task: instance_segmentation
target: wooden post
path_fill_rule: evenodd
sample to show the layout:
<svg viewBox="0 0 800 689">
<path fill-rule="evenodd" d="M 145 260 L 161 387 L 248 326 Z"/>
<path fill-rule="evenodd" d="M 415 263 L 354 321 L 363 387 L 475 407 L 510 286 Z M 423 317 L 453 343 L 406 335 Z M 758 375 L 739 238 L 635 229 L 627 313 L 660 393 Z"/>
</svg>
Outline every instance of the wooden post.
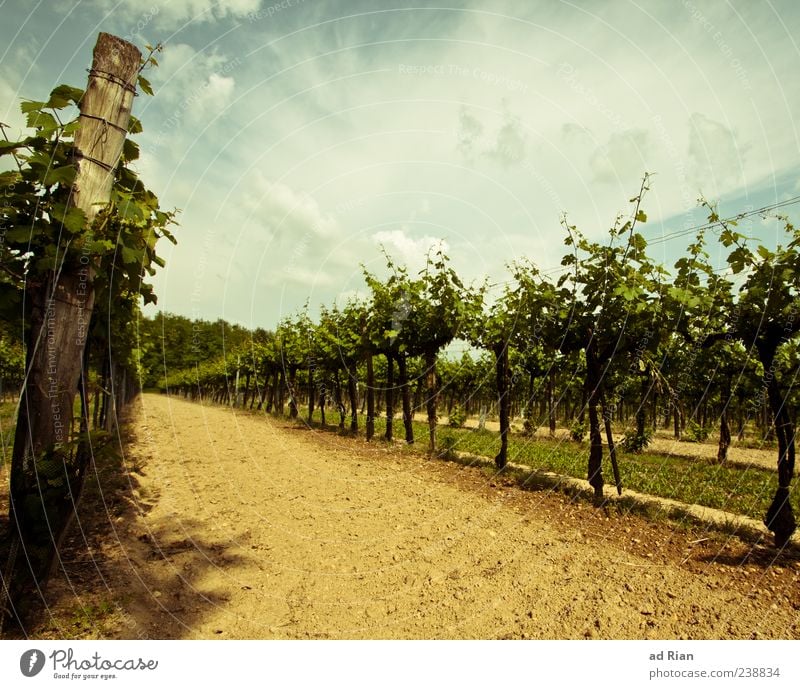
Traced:
<svg viewBox="0 0 800 689">
<path fill-rule="evenodd" d="M 27 287 L 30 325 L 26 364 L 27 378 L 21 397 L 12 458 L 10 496 L 11 549 L 5 570 L 11 605 L 0 605 L 0 626 L 6 612 L 19 620 L 38 597 L 51 571 L 68 524 L 74 514 L 86 466 L 72 442 L 73 406 L 78 387 L 94 299 L 95 258 L 78 244 L 66 256 L 63 265 L 47 281 Z M 135 45 L 101 32 L 96 43 L 87 87 L 80 105 L 79 126 L 75 138 L 77 172 L 70 201 L 85 213 L 88 227 L 109 200 L 116 166 L 127 134 L 141 55 Z"/>
<path fill-rule="evenodd" d="M 385 396 L 386 404 L 386 420 L 385 439 L 390 442 L 393 440 L 394 399 L 394 359 L 393 354 L 386 352 L 387 370 L 387 384 Z"/>
<path fill-rule="evenodd" d="M 494 351 L 496 366 L 496 379 L 498 395 L 501 449 L 494 460 L 496 466 L 500 471 L 507 466 L 508 438 L 510 426 L 509 382 L 508 378 L 509 368 L 508 344 L 504 342 L 497 345 Z"/>
<path fill-rule="evenodd" d="M 366 403 L 367 407 L 366 430 L 366 441 L 371 441 L 374 435 L 375 421 L 375 386 L 373 356 L 369 351 L 366 355 L 367 382 L 367 392 Z"/>
<path fill-rule="evenodd" d="M 424 357 L 425 367 L 426 393 L 427 397 L 426 404 L 429 432 L 429 442 L 428 451 L 432 456 L 436 450 L 436 426 L 438 421 L 437 414 L 437 409 L 438 387 L 436 377 L 436 358 L 437 350 L 433 349 L 425 350 Z"/>
</svg>

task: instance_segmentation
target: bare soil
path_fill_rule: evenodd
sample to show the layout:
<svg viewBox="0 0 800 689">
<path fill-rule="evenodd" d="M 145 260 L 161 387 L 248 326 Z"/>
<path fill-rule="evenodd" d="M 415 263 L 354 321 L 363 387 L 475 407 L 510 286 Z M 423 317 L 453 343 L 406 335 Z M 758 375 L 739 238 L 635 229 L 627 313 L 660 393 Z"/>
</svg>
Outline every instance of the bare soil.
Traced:
<svg viewBox="0 0 800 689">
<path fill-rule="evenodd" d="M 479 469 L 432 459 L 380 442 L 370 443 L 261 416 L 154 395 L 143 395 L 134 410 L 125 442 L 124 471 L 97 477 L 98 486 L 48 593 L 49 613 L 25 633 L 35 637 L 64 638 L 402 638 L 657 639 L 800 638 L 800 565 L 796 552 L 777 555 L 770 547 L 629 514 L 599 510 L 557 492 L 531 492 Z"/>
</svg>

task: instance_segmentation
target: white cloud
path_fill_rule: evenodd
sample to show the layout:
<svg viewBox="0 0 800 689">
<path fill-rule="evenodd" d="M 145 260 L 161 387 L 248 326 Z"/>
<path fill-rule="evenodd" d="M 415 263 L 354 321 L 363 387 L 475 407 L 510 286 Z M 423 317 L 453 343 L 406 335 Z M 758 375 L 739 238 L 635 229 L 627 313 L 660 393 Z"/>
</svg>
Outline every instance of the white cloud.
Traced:
<svg viewBox="0 0 800 689">
<path fill-rule="evenodd" d="M 283 183 L 270 181 L 260 173 L 256 173 L 253 184 L 249 186 L 243 194 L 242 205 L 249 210 L 249 220 L 258 226 L 267 230 L 273 238 L 288 239 L 294 242 L 308 242 L 332 238 L 338 230 L 338 224 L 334 216 L 321 210 L 316 200 L 305 191 L 298 191 Z"/>
<path fill-rule="evenodd" d="M 216 113 L 226 108 L 229 104 L 234 90 L 235 82 L 234 78 L 213 73 L 209 77 L 204 88 L 199 95 L 197 109 L 207 113 L 211 112 Z"/>
<path fill-rule="evenodd" d="M 0 122 L 7 126 L 6 134 L 11 140 L 24 132 L 26 120 L 20 110 L 20 99 L 45 99 L 49 89 L 33 90 L 31 86 L 21 84 L 22 76 L 29 71 L 29 67 L 35 60 L 38 41 L 31 41 L 21 44 L 17 44 L 15 52 L 7 55 L 2 63 L 2 76 L 0 76 Z"/>
<path fill-rule="evenodd" d="M 159 58 L 159 66 L 146 74 L 153 86 L 156 97 L 144 101 L 146 110 L 138 114 L 145 122 L 145 132 L 154 139 L 154 148 L 163 156 L 162 147 L 166 147 L 171 154 L 166 158 L 174 160 L 182 158 L 186 150 L 196 145 L 200 134 L 219 117 L 224 117 L 235 96 L 236 87 L 235 72 L 238 68 L 239 61 L 228 57 L 217 50 L 199 52 L 187 44 L 177 43 L 166 46 Z"/>
<path fill-rule="evenodd" d="M 234 74 L 241 62 L 236 59 L 231 59 L 217 50 L 199 52 L 189 45 L 180 43 L 166 45 L 159 57 L 159 67 L 146 75 L 151 79 L 156 90 L 156 98 L 160 103 L 177 104 L 184 109 L 197 110 L 200 105 L 212 102 L 216 105 L 221 105 L 214 99 L 222 89 L 229 98 L 232 93 L 235 82 Z"/>
<path fill-rule="evenodd" d="M 484 128 L 479 119 L 462 106 L 459 112 L 459 119 L 456 132 L 457 142 L 457 147 L 468 160 L 472 160 L 475 156 L 477 145 L 483 136 Z"/>
<path fill-rule="evenodd" d="M 4 78 L 0 77 L 0 103 L 4 104 L 5 109 L 0 110 L 0 122 L 7 126 L 5 132 L 9 139 L 15 139 L 25 129 L 25 120 L 19 108 L 20 98 L 16 91 Z"/>
<path fill-rule="evenodd" d="M 335 283 L 330 273 L 323 270 L 318 270 L 311 268 L 305 268 L 301 266 L 288 264 L 283 270 L 273 271 L 266 276 L 263 283 L 268 286 L 281 285 L 296 285 L 305 287 L 309 289 L 324 287 L 332 287 Z"/>
<path fill-rule="evenodd" d="M 480 118 L 462 106 L 459 111 L 459 118 L 456 130 L 457 149 L 469 163 L 473 163 L 482 157 L 506 168 L 523 163 L 526 155 L 526 135 L 521 118 L 510 111 L 507 101 L 503 100 L 500 111 L 485 114 Z"/>
<path fill-rule="evenodd" d="M 103 10 L 113 12 L 129 26 L 128 33 L 135 35 L 153 35 L 156 26 L 160 29 L 173 29 L 178 28 L 190 22 L 203 23 L 212 23 L 228 19 L 242 19 L 250 13 L 257 12 L 261 4 L 261 0 L 151 0 L 144 2 L 137 0 L 94 0 L 94 4 Z"/>
<path fill-rule="evenodd" d="M 487 156 L 506 168 L 519 164 L 525 159 L 526 151 L 526 136 L 519 118 L 506 111 L 504 122 L 497 132 L 493 146 L 486 152 Z"/>
<path fill-rule="evenodd" d="M 631 129 L 626 131 L 612 134 L 605 145 L 598 147 L 591 155 L 589 161 L 595 180 L 599 182 L 617 182 L 630 183 L 631 179 L 641 177 L 648 167 L 649 132 L 642 129 Z"/>
<path fill-rule="evenodd" d="M 407 267 L 412 274 L 421 269 L 425 266 L 426 258 L 431 249 L 440 246 L 446 255 L 450 250 L 447 242 L 439 238 L 427 235 L 416 238 L 411 237 L 407 226 L 397 230 L 381 231 L 374 234 L 373 239 L 376 245 L 383 246 L 391 257 L 398 263 Z"/>
<path fill-rule="evenodd" d="M 721 189 L 741 182 L 745 148 L 740 145 L 734 132 L 726 126 L 699 113 L 693 113 L 689 119 L 689 143 L 688 154 L 690 165 L 690 173 L 694 181 L 699 184 L 711 194 L 717 195 Z"/>
</svg>

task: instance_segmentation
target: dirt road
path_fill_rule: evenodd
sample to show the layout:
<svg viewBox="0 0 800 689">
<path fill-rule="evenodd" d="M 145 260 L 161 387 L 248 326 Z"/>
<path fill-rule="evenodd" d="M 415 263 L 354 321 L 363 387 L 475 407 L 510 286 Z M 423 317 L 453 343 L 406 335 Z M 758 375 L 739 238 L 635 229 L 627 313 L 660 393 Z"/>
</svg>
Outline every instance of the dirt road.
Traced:
<svg viewBox="0 0 800 689">
<path fill-rule="evenodd" d="M 100 632 L 107 637 L 179 638 L 800 638 L 800 563 L 785 554 L 777 562 L 771 549 L 618 514 L 608 515 L 559 494 L 523 491 L 476 469 L 303 428 L 267 418 L 146 394 L 136 408 L 126 463 L 131 470 L 133 503 L 123 510 L 108 508 L 115 533 L 95 548 L 94 557 L 104 582 L 99 593 L 111 611 Z M 55 593 L 68 602 L 81 595 L 72 576 L 69 584 L 55 582 Z"/>
</svg>

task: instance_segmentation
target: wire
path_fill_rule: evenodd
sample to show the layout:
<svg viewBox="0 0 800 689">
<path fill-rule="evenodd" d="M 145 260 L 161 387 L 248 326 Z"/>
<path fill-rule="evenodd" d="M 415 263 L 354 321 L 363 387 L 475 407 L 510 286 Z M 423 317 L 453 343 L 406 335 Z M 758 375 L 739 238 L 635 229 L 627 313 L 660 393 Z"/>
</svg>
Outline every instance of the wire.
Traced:
<svg viewBox="0 0 800 689">
<path fill-rule="evenodd" d="M 800 203 L 800 195 L 780 202 L 749 211 L 745 211 L 733 216 L 713 222 L 706 223 L 679 231 L 674 232 L 648 242 L 648 245 L 663 243 L 672 239 L 715 227 L 725 223 L 764 213 L 795 204 Z"/>
<path fill-rule="evenodd" d="M 664 243 L 670 240 L 707 230 L 735 221 L 800 203 L 800 195 L 782 201 L 767 205 L 757 209 L 742 212 L 714 222 L 708 222 L 682 230 L 670 233 L 659 238 L 648 241 L 648 246 Z M 542 269 L 540 275 L 547 276 L 555 275 L 565 272 L 568 268 L 561 266 Z M 511 280 L 487 284 L 488 289 L 513 284 Z M 716 272 L 724 272 L 728 267 L 715 271 Z"/>
</svg>

